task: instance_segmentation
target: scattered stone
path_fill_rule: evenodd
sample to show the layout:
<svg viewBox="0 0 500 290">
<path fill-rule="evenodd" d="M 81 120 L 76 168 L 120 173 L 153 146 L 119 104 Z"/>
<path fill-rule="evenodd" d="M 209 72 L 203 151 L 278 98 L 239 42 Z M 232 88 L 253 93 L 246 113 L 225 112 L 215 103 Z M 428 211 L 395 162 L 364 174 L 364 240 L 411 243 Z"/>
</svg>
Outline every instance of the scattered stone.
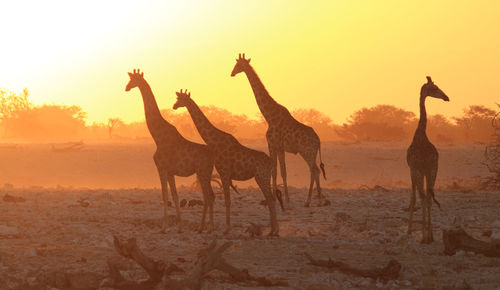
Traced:
<svg viewBox="0 0 500 290">
<path fill-rule="evenodd" d="M 262 231 L 263 226 L 259 224 L 257 224 L 250 222 L 250 224 L 245 231 L 245 233 L 249 233 L 250 237 L 258 236 L 262 236 L 263 229 Z"/>
<path fill-rule="evenodd" d="M 352 217 L 348 214 L 343 212 L 339 212 L 337 213 L 336 213 L 334 218 L 335 222 L 346 222 L 352 220 Z"/>
<path fill-rule="evenodd" d="M 25 202 L 26 200 L 26 199 L 22 197 L 14 196 L 7 194 L 5 194 L 3 198 L 3 201 L 6 202 L 15 202 L 13 203 Z"/>
<path fill-rule="evenodd" d="M 193 207 L 198 205 L 203 206 L 204 204 L 205 203 L 201 200 L 197 199 L 193 199 L 188 202 L 188 207 Z"/>
</svg>

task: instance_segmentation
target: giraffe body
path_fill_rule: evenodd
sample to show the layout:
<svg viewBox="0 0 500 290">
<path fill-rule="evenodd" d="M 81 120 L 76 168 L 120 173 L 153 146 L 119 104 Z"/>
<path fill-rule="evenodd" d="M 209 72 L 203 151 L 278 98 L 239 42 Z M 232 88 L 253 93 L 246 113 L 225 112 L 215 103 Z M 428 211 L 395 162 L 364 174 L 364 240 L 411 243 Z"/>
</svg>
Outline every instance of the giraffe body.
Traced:
<svg viewBox="0 0 500 290">
<path fill-rule="evenodd" d="M 269 209 L 271 229 L 270 235 L 279 235 L 279 228 L 276 214 L 275 201 L 276 197 L 272 193 L 270 183 L 272 168 L 271 160 L 268 155 L 262 152 L 248 148 L 239 143 L 234 136 L 220 130 L 212 125 L 194 101 L 190 98 L 190 94 L 181 91 L 177 93 L 178 99 L 172 108 L 186 107 L 191 116 L 196 127 L 201 136 L 213 153 L 215 159 L 214 164 L 220 176 L 225 198 L 226 214 L 226 232 L 230 231 L 230 213 L 231 201 L 229 188 L 233 179 L 242 181 L 254 178 L 264 195 Z"/>
<path fill-rule="evenodd" d="M 420 116 L 419 123 L 414 135 L 412 142 L 407 151 L 407 162 L 410 168 L 410 173 L 412 186 L 411 199 L 409 209 L 409 215 L 408 234 L 411 234 L 412 230 L 413 211 L 416 200 L 416 191 L 418 193 L 422 203 L 423 230 L 422 243 L 431 243 L 433 240 L 433 235 L 431 217 L 432 199 L 440 207 L 439 203 L 435 200 L 434 187 L 438 169 L 438 152 L 434 145 L 430 142 L 426 134 L 426 129 L 427 119 L 426 114 L 425 101 L 428 96 L 441 99 L 445 101 L 449 101 L 449 99 L 432 81 L 430 77 L 427 77 L 428 81 L 421 89 L 420 102 Z M 424 179 L 426 184 L 424 190 Z"/>
<path fill-rule="evenodd" d="M 286 201 L 289 202 L 287 183 L 287 177 L 285 159 L 285 152 L 301 155 L 308 165 L 310 170 L 310 183 L 308 195 L 305 206 L 309 206 L 311 202 L 313 189 L 315 183 L 319 199 L 319 205 L 322 205 L 322 197 L 319 177 L 320 171 L 316 163 L 316 158 L 319 152 L 320 160 L 320 166 L 325 178 L 326 176 L 321 158 L 320 140 L 314 129 L 299 122 L 295 119 L 285 107 L 275 101 L 269 94 L 253 68 L 249 63 L 251 59 L 246 59 L 241 53 L 231 74 L 232 77 L 241 72 L 245 72 L 255 96 L 259 108 L 269 126 L 266 135 L 269 151 L 272 161 L 273 166 L 272 177 L 272 188 L 276 191 L 277 166 L 278 160 L 280 165 L 280 170 L 283 181 Z"/>
<path fill-rule="evenodd" d="M 213 230 L 213 208 L 214 194 L 210 182 L 214 165 L 214 160 L 213 155 L 206 145 L 195 143 L 188 140 L 183 137 L 174 126 L 167 122 L 161 115 L 151 89 L 143 77 L 143 74 L 135 71 L 129 74 L 130 80 L 126 88 L 126 92 L 135 87 L 139 87 L 143 98 L 147 125 L 150 132 L 156 144 L 157 148 L 153 158 L 158 171 L 161 183 L 163 202 L 163 215 L 161 231 L 165 232 L 168 220 L 167 210 L 168 198 L 168 187 L 170 187 L 172 198 L 176 209 L 176 213 L 178 221 L 178 231 L 182 231 L 182 225 L 179 206 L 179 201 L 175 181 L 175 176 L 181 176 L 185 177 L 196 174 L 201 186 L 203 194 L 204 204 L 199 230 L 200 232 L 204 229 L 207 210 L 209 211 L 209 231 Z"/>
</svg>

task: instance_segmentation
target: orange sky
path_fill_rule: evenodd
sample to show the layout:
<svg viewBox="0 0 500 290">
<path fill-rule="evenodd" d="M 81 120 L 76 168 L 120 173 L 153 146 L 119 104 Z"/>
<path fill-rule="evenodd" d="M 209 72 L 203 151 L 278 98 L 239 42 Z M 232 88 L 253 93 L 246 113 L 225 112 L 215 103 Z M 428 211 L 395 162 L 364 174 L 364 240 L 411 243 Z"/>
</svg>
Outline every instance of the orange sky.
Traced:
<svg viewBox="0 0 500 290">
<path fill-rule="evenodd" d="M 500 99 L 500 36 L 500 1 L 295 1 L 218 1 L 79 1 L 34 1 L 2 1 L 0 8 L 1 45 L 0 50 L 0 87 L 17 91 L 25 87 L 30 89 L 34 104 L 49 103 L 79 105 L 89 113 L 89 121 L 105 121 L 109 117 L 119 117 L 128 122 L 145 118 L 138 89 L 128 93 L 123 90 L 128 80 L 127 72 L 141 67 L 154 92 L 161 108 L 170 108 L 175 101 L 175 90 L 186 88 L 192 91 L 192 97 L 201 105 L 214 105 L 255 118 L 259 112 L 247 79 L 242 75 L 229 77 L 238 53 L 245 52 L 273 97 L 291 110 L 299 108 L 315 108 L 329 115 L 336 123 L 342 123 L 354 110 L 378 104 L 390 104 L 417 112 L 419 90 L 427 75 L 431 75 L 434 80 L 451 98 L 449 103 L 433 100 L 428 103 L 428 112 L 458 115 L 464 107 L 473 104 L 482 104 L 492 108 Z"/>
</svg>

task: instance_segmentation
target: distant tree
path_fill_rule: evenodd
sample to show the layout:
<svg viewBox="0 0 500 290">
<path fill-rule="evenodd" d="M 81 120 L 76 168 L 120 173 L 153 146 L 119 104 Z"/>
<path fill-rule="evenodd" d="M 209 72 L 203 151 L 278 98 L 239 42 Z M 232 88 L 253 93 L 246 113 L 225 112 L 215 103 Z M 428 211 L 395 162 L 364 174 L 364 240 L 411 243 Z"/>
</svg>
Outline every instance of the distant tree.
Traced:
<svg viewBox="0 0 500 290">
<path fill-rule="evenodd" d="M 485 149 L 485 160 L 484 164 L 488 169 L 491 175 L 486 177 L 483 184 L 485 188 L 489 188 L 495 190 L 500 190 L 500 122 L 499 118 L 500 114 L 500 111 L 493 116 L 491 124 L 492 128 L 493 128 L 492 141 L 488 143 Z M 500 104 L 497 104 L 499 110 L 500 108 Z"/>
<path fill-rule="evenodd" d="M 415 113 L 401 109 L 391 105 L 378 105 L 370 108 L 364 108 L 353 113 L 339 131 L 340 135 L 343 137 L 360 141 L 396 141 L 407 140 L 411 134 L 410 124 L 415 122 Z"/>
<path fill-rule="evenodd" d="M 107 125 L 108 127 L 108 135 L 110 139 L 112 138 L 112 134 L 114 129 L 120 127 L 124 125 L 124 123 L 121 119 L 117 118 L 109 118 L 108 121 Z"/>
<path fill-rule="evenodd" d="M 439 142 L 452 142 L 458 140 L 457 131 L 456 125 L 452 123 L 449 119 L 444 116 L 440 114 L 428 116 L 427 134 L 431 140 Z"/>
<path fill-rule="evenodd" d="M 30 110 L 33 106 L 29 99 L 29 93 L 28 89 L 24 89 L 21 94 L 17 94 L 13 92 L 2 89 L 0 89 L 0 119 L 4 128 L 4 137 L 7 136 L 8 132 L 10 128 L 10 124 L 13 119 L 18 118 L 20 114 Z"/>
<path fill-rule="evenodd" d="M 321 141 L 331 141 L 341 139 L 336 132 L 342 128 L 340 126 L 333 124 L 331 118 L 326 115 L 315 109 L 297 109 L 292 112 L 293 117 L 304 124 L 312 127 L 320 137 Z"/>
<path fill-rule="evenodd" d="M 34 107 L 29 110 L 19 113 L 16 118 L 11 120 L 11 129 L 12 137 L 30 139 L 56 139 L 81 138 L 84 134 L 86 130 L 86 125 L 85 121 L 88 114 L 78 106 L 44 105 Z"/>
<path fill-rule="evenodd" d="M 465 109 L 462 117 L 454 117 L 457 126 L 462 135 L 464 141 L 473 142 L 488 142 L 490 139 L 493 132 L 493 128 L 491 126 L 491 119 L 495 116 L 496 112 L 493 110 L 482 105 L 472 105 Z"/>
</svg>

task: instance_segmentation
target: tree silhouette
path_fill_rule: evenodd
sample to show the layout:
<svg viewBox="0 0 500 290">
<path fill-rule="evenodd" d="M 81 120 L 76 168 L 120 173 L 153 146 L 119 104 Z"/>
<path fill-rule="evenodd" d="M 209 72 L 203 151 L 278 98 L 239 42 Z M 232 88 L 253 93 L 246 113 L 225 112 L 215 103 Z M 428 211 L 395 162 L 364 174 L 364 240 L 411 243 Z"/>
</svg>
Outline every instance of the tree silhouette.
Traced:
<svg viewBox="0 0 500 290">
<path fill-rule="evenodd" d="M 482 142 L 488 142 L 490 139 L 493 132 L 493 128 L 491 126 L 491 120 L 497 113 L 493 110 L 481 105 L 472 105 L 465 109 L 464 110 L 464 115 L 460 117 L 453 117 L 465 141 Z"/>
<path fill-rule="evenodd" d="M 409 128 L 411 123 L 415 122 L 415 113 L 401 109 L 391 105 L 378 105 L 371 108 L 364 108 L 353 113 L 339 131 L 339 134 L 343 137 L 349 139 L 354 139 L 358 141 L 396 141 L 407 140 L 414 129 Z"/>
<path fill-rule="evenodd" d="M 108 135 L 110 139 L 112 138 L 112 134 L 114 129 L 120 127 L 124 125 L 124 122 L 119 118 L 109 118 L 108 121 L 107 125 L 108 127 Z"/>
<path fill-rule="evenodd" d="M 28 89 L 24 89 L 21 94 L 17 94 L 13 92 L 1 89 L 0 90 L 0 120 L 2 121 L 4 128 L 4 137 L 7 136 L 11 121 L 20 116 L 18 115 L 29 110 L 33 107 L 32 103 L 29 100 L 29 93 Z"/>
</svg>

